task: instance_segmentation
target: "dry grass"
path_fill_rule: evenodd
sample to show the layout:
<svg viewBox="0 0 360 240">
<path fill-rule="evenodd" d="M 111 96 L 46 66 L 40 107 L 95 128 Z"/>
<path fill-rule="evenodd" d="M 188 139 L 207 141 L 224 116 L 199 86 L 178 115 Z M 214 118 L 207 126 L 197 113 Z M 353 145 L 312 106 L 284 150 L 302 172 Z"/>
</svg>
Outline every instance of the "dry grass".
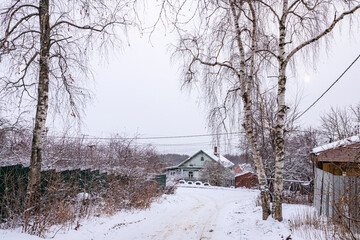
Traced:
<svg viewBox="0 0 360 240">
<path fill-rule="evenodd" d="M 301 194 L 300 191 L 284 191 L 283 196 L 283 203 L 294 204 L 310 205 L 311 203 L 311 194 Z"/>
<path fill-rule="evenodd" d="M 306 208 L 299 210 L 292 215 L 289 220 L 289 225 L 292 232 L 304 239 L 311 240 L 349 240 L 351 239 L 356 240 L 357 238 L 349 231 L 345 227 L 338 223 L 318 215 L 316 211 L 312 208 Z"/>
</svg>

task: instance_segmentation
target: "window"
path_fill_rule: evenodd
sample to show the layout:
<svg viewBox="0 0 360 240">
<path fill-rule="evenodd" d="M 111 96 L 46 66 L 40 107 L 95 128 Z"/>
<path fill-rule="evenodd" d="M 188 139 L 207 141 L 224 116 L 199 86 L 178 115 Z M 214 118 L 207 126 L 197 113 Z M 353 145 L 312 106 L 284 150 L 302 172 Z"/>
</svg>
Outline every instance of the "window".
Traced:
<svg viewBox="0 0 360 240">
<path fill-rule="evenodd" d="M 194 177 L 193 172 L 189 172 L 188 175 L 190 180 L 191 179 Z"/>
<path fill-rule="evenodd" d="M 204 161 L 204 157 L 202 155 L 201 160 L 202 161 Z"/>
</svg>

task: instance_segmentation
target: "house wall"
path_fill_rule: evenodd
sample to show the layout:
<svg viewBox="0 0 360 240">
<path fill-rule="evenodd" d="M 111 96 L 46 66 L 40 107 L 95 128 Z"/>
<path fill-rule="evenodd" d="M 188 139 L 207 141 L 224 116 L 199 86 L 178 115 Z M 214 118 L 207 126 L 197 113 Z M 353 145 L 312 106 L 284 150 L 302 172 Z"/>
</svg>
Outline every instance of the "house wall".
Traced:
<svg viewBox="0 0 360 240">
<path fill-rule="evenodd" d="M 212 161 L 206 154 L 202 153 L 199 154 L 193 157 L 190 161 L 187 162 L 182 166 L 187 167 L 203 167 L 206 162 L 208 161 Z"/>
<path fill-rule="evenodd" d="M 235 170 L 235 174 L 238 174 L 243 172 L 243 170 L 239 167 L 241 166 L 237 166 Z"/>
<path fill-rule="evenodd" d="M 199 180 L 200 176 L 199 170 L 197 169 L 177 169 L 175 170 L 167 170 L 167 175 L 170 180 L 177 180 L 181 179 L 192 180 Z M 189 178 L 189 172 L 192 172 L 193 176 L 192 178 Z"/>
<path fill-rule="evenodd" d="M 317 165 L 317 167 L 327 172 L 335 175 L 352 176 L 360 176 L 360 163 L 356 163 L 348 162 L 349 163 L 343 162 L 318 162 Z"/>
<path fill-rule="evenodd" d="M 209 161 L 213 161 L 209 156 L 202 152 L 200 152 L 200 153 L 194 156 L 188 161 L 181 165 L 179 168 L 175 169 L 171 169 L 167 170 L 167 174 L 168 178 L 178 179 L 195 180 L 200 180 L 200 169 L 197 168 L 203 168 L 204 165 Z M 189 179 L 189 172 L 193 172 L 193 177 Z M 196 169 L 191 169 L 194 168 Z"/>
<path fill-rule="evenodd" d="M 235 177 L 235 188 L 243 187 L 250 188 L 254 187 L 258 184 L 258 180 L 256 175 L 252 173 L 245 173 L 245 174 L 238 176 Z"/>
<path fill-rule="evenodd" d="M 183 170 L 183 178 L 189 180 L 198 180 L 200 177 L 199 170 Z M 193 177 L 191 179 L 189 176 L 189 172 L 192 172 L 193 173 Z"/>
</svg>

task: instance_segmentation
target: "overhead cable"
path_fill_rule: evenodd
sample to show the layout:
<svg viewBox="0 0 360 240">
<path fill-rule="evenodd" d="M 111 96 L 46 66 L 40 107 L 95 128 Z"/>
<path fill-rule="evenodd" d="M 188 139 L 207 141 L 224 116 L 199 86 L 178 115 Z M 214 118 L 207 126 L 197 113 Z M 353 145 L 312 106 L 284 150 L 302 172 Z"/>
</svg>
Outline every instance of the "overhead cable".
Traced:
<svg viewBox="0 0 360 240">
<path fill-rule="evenodd" d="M 302 116 L 316 104 L 330 89 L 340 80 L 343 76 L 355 63 L 360 57 L 360 53 L 355 59 L 345 70 L 330 86 L 330 88 L 329 86 L 327 90 L 326 88 L 326 91 L 322 93 L 320 97 L 317 98 L 316 101 L 313 102 L 305 111 L 300 114 L 298 118 L 300 118 Z"/>
<path fill-rule="evenodd" d="M 166 139 L 170 139 L 189 138 L 204 137 L 217 136 L 230 135 L 241 134 L 245 132 L 230 132 L 228 133 L 220 133 L 208 134 L 188 135 L 167 136 L 163 136 L 145 137 L 97 137 L 89 136 L 85 135 L 81 137 L 77 136 L 78 137 L 72 136 L 52 136 L 50 137 L 59 138 L 77 139 L 92 140 L 117 140 L 115 139 L 124 140 L 147 140 Z"/>
</svg>

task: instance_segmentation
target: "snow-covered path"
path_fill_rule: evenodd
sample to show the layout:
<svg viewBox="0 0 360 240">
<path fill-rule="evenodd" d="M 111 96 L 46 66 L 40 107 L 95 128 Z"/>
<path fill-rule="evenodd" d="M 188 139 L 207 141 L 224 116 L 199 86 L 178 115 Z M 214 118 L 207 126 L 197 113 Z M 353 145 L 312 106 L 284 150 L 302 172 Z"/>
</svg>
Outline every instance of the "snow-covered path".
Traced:
<svg viewBox="0 0 360 240">
<path fill-rule="evenodd" d="M 156 222 L 153 226 L 151 234 L 146 236 L 149 232 L 142 235 L 139 239 L 154 239 L 158 240 L 179 239 L 227 239 L 232 233 L 229 224 L 228 217 L 234 214 L 233 211 L 237 204 L 242 205 L 245 207 L 249 201 L 255 198 L 257 194 L 254 192 L 251 194 L 239 194 L 240 191 L 219 189 L 194 189 L 178 188 L 178 194 L 182 196 L 182 201 L 178 203 L 176 211 L 166 210 L 159 218 L 151 219 L 147 219 L 152 223 Z"/>
<path fill-rule="evenodd" d="M 101 239 L 120 239 L 142 240 L 146 239 L 157 240 L 173 240 L 226 239 L 239 239 L 239 233 L 235 234 L 238 227 L 234 225 L 234 215 L 236 215 L 235 209 L 239 209 L 253 208 L 254 200 L 258 193 L 255 191 L 240 190 L 217 188 L 192 188 L 178 187 L 176 195 L 170 196 L 153 205 L 151 209 L 147 211 L 129 215 L 119 219 L 119 223 L 114 224 L 109 230 Z M 99 235 L 95 239 L 100 239 Z"/>
<path fill-rule="evenodd" d="M 153 203 L 150 209 L 146 210 L 130 212 L 121 212 L 111 217 L 99 217 L 81 222 L 81 227 L 77 230 L 70 229 L 65 231 L 54 229 L 57 233 L 53 239 L 58 240 L 108 240 L 112 239 L 123 240 L 199 240 L 203 239 L 224 240 L 260 240 L 267 239 L 271 240 L 282 239 L 286 239 L 290 234 L 286 221 L 282 223 L 277 222 L 272 219 L 265 221 L 261 221 L 261 208 L 255 206 L 255 200 L 259 191 L 242 189 L 210 188 L 199 188 L 179 187 L 174 195 L 169 195 L 164 197 L 157 202 Z M 0 231 L 0 239 L 12 240 L 13 239 L 22 239 L 37 240 L 41 238 L 17 232 L 5 231 Z M 284 217 L 286 218 L 286 211 L 289 205 L 284 205 Z"/>
</svg>

